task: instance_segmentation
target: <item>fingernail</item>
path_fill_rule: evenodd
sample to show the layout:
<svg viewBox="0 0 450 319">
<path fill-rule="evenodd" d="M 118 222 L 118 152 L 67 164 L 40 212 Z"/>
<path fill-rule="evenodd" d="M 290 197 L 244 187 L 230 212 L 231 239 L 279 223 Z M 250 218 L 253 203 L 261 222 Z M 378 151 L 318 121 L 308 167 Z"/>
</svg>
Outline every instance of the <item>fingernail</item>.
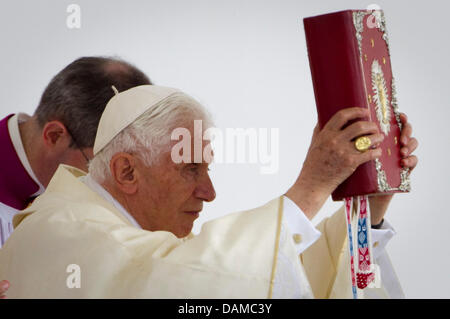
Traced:
<svg viewBox="0 0 450 319">
<path fill-rule="evenodd" d="M 405 146 L 402 150 L 402 154 L 404 155 L 407 155 L 408 151 L 408 150 Z"/>
</svg>

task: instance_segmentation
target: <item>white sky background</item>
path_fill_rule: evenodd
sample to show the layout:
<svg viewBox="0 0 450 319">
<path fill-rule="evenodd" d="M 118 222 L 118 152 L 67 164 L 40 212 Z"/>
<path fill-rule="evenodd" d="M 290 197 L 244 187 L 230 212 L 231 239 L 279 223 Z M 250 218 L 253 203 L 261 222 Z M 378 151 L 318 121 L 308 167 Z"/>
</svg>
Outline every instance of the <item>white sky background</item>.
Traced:
<svg viewBox="0 0 450 319">
<path fill-rule="evenodd" d="M 196 225 L 196 232 L 203 221 L 232 212 L 256 207 L 285 192 L 296 179 L 304 159 L 316 121 L 316 111 L 302 21 L 303 17 L 347 9 L 362 9 L 372 2 L 358 1 L 236 1 L 151 0 L 145 1 L 74 1 L 54 0 L 24 1 L 0 0 L 0 117 L 20 111 L 32 114 L 45 87 L 56 73 L 76 58 L 89 55 L 118 55 L 143 70 L 155 84 L 180 88 L 206 105 L 213 114 L 218 127 L 280 128 L 280 169 L 276 175 L 261 175 L 259 165 L 229 164 L 214 164 L 211 173 L 217 194 L 216 201 L 206 205 Z M 407 296 L 411 298 L 449 298 L 450 240 L 450 218 L 447 201 L 449 186 L 449 148 L 450 135 L 447 126 L 450 115 L 448 97 L 450 67 L 448 1 L 377 1 L 385 11 L 390 40 L 393 69 L 397 84 L 399 108 L 408 115 L 420 144 L 417 154 L 421 162 L 412 175 L 412 193 L 395 195 L 387 217 L 398 233 L 389 244 L 388 251 Z M 66 24 L 66 7 L 72 3 L 81 5 L 81 29 L 67 29 Z M 329 199 L 314 222 L 335 211 L 341 205 Z"/>
</svg>

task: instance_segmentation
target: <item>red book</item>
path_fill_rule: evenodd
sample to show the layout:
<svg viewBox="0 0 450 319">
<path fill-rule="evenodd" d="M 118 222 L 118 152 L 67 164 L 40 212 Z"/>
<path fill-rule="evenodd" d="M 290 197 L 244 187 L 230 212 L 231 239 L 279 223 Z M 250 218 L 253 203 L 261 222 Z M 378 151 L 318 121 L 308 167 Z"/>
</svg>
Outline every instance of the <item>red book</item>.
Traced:
<svg viewBox="0 0 450 319">
<path fill-rule="evenodd" d="M 383 11 L 379 10 L 348 10 L 318 16 L 305 18 L 304 25 L 310 65 L 320 128 L 322 128 L 335 113 L 343 108 L 352 107 L 364 107 L 370 110 L 369 121 L 375 122 L 386 137 L 381 144 L 382 155 L 379 159 L 360 165 L 354 173 L 333 191 L 332 198 L 336 201 L 350 196 L 384 194 L 410 191 L 409 170 L 401 167 L 400 140 L 401 125 L 397 103 L 394 80 L 392 75 L 388 39 Z"/>
</svg>

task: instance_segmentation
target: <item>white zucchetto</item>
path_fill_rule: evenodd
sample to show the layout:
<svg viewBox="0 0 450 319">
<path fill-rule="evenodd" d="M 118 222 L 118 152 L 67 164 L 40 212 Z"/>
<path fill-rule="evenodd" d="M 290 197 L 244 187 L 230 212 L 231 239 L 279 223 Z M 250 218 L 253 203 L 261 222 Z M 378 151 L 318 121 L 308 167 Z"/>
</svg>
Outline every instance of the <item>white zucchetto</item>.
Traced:
<svg viewBox="0 0 450 319">
<path fill-rule="evenodd" d="M 98 154 L 113 138 L 142 115 L 146 111 L 153 106 L 174 94 L 180 92 L 178 89 L 152 85 L 141 85 L 116 94 L 110 100 L 106 106 L 99 123 L 93 150 L 94 155 Z"/>
</svg>

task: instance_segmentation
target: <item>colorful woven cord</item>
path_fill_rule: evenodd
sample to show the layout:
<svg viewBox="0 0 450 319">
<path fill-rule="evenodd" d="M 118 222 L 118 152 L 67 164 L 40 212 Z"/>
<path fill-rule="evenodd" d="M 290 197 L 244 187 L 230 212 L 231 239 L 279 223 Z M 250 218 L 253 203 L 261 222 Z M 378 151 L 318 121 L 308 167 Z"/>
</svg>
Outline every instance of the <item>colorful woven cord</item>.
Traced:
<svg viewBox="0 0 450 319">
<path fill-rule="evenodd" d="M 357 280 L 357 284 L 358 288 L 362 289 L 366 288 L 368 284 L 374 280 L 374 274 L 372 271 L 372 267 L 371 248 L 369 244 L 369 240 L 370 218 L 367 206 L 368 201 L 367 196 L 361 196 L 356 200 L 359 200 L 358 221 L 358 263 Z"/>
<path fill-rule="evenodd" d="M 372 265 L 373 263 L 371 251 L 369 232 L 370 228 L 370 212 L 368 208 L 368 196 L 359 196 L 354 198 L 349 197 L 344 199 L 346 212 L 347 228 L 350 256 L 351 277 L 353 298 L 357 300 L 357 288 L 362 289 L 366 288 L 375 278 Z M 355 265 L 355 257 L 352 222 L 352 211 L 354 202 L 357 206 L 357 232 L 356 236 L 357 242 L 357 265 Z"/>
</svg>

